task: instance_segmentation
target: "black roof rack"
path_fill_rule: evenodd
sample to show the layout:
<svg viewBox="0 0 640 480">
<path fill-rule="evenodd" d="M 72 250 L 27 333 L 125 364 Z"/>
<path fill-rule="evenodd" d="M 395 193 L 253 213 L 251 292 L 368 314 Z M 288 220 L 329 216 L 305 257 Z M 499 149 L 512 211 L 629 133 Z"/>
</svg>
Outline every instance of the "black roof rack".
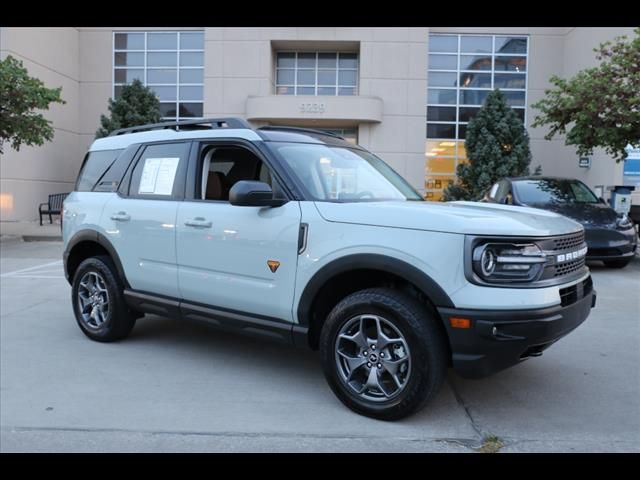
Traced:
<svg viewBox="0 0 640 480">
<path fill-rule="evenodd" d="M 239 118 L 206 118 L 208 119 L 187 120 L 163 122 L 159 123 L 143 125 L 115 130 L 108 135 L 115 136 L 123 134 L 161 129 L 188 130 L 211 129 L 229 128 L 238 129 L 254 129 L 246 120 Z"/>
<path fill-rule="evenodd" d="M 264 126 L 257 129 L 260 130 L 286 131 L 289 131 L 302 133 L 306 132 L 324 135 L 330 136 L 343 140 L 345 139 L 343 137 L 334 133 L 321 130 L 308 128 L 299 127 L 281 126 L 273 125 L 271 126 Z"/>
</svg>

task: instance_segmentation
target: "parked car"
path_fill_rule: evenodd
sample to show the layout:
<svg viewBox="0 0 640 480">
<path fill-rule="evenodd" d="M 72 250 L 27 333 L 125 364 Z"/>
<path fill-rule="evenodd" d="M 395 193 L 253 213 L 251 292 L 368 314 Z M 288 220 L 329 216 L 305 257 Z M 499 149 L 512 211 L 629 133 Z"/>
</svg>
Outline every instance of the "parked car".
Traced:
<svg viewBox="0 0 640 480">
<path fill-rule="evenodd" d="M 597 298 L 585 258 L 584 228 L 579 224 L 553 212 L 468 202 L 443 204 L 428 202 L 377 156 L 336 136 L 313 130 L 282 127 L 253 128 L 242 119 L 212 119 L 158 124 L 121 130 L 93 142 L 86 156 L 74 191 L 64 201 L 64 267 L 76 320 L 85 336 L 104 343 L 127 337 L 139 317 L 147 313 L 208 322 L 217 327 L 319 349 L 327 383 L 342 402 L 360 414 L 388 420 L 399 419 L 419 409 L 436 394 L 450 365 L 464 377 L 485 376 L 535 356 L 585 321 Z"/>
<path fill-rule="evenodd" d="M 619 214 L 593 192 L 589 187 L 579 180 L 564 178 L 532 176 L 530 177 L 506 178 L 494 184 L 482 200 L 487 202 L 538 208 L 561 214 L 582 224 L 585 228 L 587 247 L 587 260 L 602 260 L 607 267 L 624 268 L 633 258 L 637 248 L 638 240 L 633 221 L 625 214 Z"/>
</svg>

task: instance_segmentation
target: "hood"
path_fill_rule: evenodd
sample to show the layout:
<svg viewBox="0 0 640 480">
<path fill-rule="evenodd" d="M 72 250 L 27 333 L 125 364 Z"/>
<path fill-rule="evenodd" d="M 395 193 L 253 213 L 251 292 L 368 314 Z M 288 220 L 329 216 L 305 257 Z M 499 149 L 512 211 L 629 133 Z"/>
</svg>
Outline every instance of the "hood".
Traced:
<svg viewBox="0 0 640 480">
<path fill-rule="evenodd" d="M 567 234 L 579 231 L 583 228 L 573 221 L 551 212 L 532 208 L 474 202 L 457 202 L 386 201 L 382 202 L 362 202 L 346 203 L 314 202 L 324 220 L 335 222 L 397 228 L 402 228 L 464 234 L 514 236 L 546 236 Z"/>
<path fill-rule="evenodd" d="M 586 228 L 600 228 L 615 227 L 617 216 L 616 212 L 607 205 L 600 203 L 549 203 L 547 204 L 531 204 L 530 206 L 537 209 L 541 209 L 554 212 L 572 219 L 580 223 Z"/>
</svg>

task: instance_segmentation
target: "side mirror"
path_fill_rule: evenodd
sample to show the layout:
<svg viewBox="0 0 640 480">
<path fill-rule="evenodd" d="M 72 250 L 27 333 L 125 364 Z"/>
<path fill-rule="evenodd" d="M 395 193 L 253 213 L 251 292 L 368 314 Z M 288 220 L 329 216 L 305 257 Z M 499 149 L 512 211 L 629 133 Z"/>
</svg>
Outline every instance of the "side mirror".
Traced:
<svg viewBox="0 0 640 480">
<path fill-rule="evenodd" d="M 603 197 L 599 197 L 598 199 L 599 203 L 607 205 L 606 204 L 606 202 L 604 198 Z"/>
<path fill-rule="evenodd" d="M 278 199 L 274 198 L 273 190 L 267 183 L 256 181 L 241 180 L 235 183 L 229 192 L 229 202 L 235 206 L 277 207 L 287 203 L 287 199 Z"/>
</svg>

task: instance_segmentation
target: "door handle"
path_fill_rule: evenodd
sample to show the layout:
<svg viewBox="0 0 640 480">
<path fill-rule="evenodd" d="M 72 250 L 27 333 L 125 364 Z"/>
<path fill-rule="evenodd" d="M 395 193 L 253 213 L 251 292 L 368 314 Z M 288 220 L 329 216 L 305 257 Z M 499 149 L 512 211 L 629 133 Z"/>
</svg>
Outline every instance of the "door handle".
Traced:
<svg viewBox="0 0 640 480">
<path fill-rule="evenodd" d="M 205 219 L 201 217 L 196 217 L 196 218 L 189 220 L 185 221 L 185 225 L 187 226 L 199 228 L 209 228 L 212 226 L 212 222 Z"/>
<path fill-rule="evenodd" d="M 122 211 L 119 212 L 114 214 L 112 214 L 110 218 L 115 221 L 128 221 L 132 218 L 126 212 Z"/>
</svg>

